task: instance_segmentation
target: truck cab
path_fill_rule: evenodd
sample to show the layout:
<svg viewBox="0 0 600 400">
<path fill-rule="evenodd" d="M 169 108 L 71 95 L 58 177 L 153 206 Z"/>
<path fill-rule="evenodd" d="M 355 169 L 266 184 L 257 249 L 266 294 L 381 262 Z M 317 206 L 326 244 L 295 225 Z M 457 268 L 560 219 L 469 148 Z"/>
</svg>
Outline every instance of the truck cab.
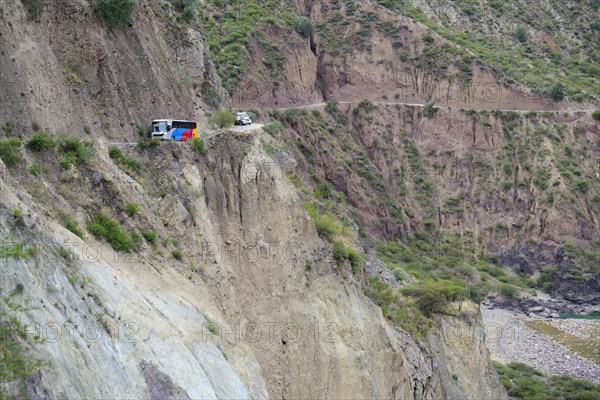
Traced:
<svg viewBox="0 0 600 400">
<path fill-rule="evenodd" d="M 236 116 L 236 125 L 248 125 L 252 124 L 252 120 L 251 119 L 246 112 L 238 112 Z"/>
</svg>

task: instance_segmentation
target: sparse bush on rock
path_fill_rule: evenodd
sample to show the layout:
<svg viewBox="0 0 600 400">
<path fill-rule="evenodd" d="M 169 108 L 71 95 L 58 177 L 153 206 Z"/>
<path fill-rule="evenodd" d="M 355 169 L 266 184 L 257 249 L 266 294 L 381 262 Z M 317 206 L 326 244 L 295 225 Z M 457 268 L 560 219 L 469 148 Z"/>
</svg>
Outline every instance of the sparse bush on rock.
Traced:
<svg viewBox="0 0 600 400">
<path fill-rule="evenodd" d="M 104 21 L 112 28 L 125 28 L 131 21 L 132 14 L 137 4 L 136 0 L 96 0 L 96 9 Z"/>
</svg>

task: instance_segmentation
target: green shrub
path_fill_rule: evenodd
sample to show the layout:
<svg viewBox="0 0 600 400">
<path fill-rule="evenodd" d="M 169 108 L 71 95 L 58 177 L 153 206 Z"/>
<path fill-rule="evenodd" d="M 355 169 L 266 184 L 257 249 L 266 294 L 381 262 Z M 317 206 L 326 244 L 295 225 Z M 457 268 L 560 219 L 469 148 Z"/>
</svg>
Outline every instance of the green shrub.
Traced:
<svg viewBox="0 0 600 400">
<path fill-rule="evenodd" d="M 197 0 L 170 0 L 171 4 L 173 5 L 175 10 L 182 14 L 177 18 L 187 23 L 189 23 L 196 20 L 197 14 Z"/>
<path fill-rule="evenodd" d="M 41 131 L 41 126 L 35 121 L 33 122 L 32 123 L 32 128 L 33 132 Z"/>
<path fill-rule="evenodd" d="M 320 219 L 315 221 L 315 224 L 318 235 L 324 239 L 329 240 L 327 241 L 332 241 L 334 236 L 339 232 L 334 225 L 329 221 L 325 219 Z"/>
<path fill-rule="evenodd" d="M 2 127 L 2 129 L 6 134 L 8 136 L 12 135 L 14 131 L 15 127 L 14 123 L 11 122 L 11 121 L 7 121 Z"/>
<path fill-rule="evenodd" d="M 137 129 L 138 135 L 144 138 L 152 138 L 152 133 L 153 129 L 151 125 L 149 125 L 145 127 L 141 125 L 136 125 Z"/>
<path fill-rule="evenodd" d="M 333 115 L 337 114 L 338 110 L 338 101 L 334 100 L 328 100 L 325 107 L 325 110 L 328 114 Z"/>
<path fill-rule="evenodd" d="M 13 245 L 5 244 L 0 244 L 0 259 L 13 258 L 26 260 L 31 254 L 35 253 L 36 248 L 32 245 L 27 247 L 24 242 L 20 242 Z"/>
<path fill-rule="evenodd" d="M 352 268 L 352 272 L 356 274 L 357 273 L 359 272 L 362 266 L 362 258 L 358 252 L 355 249 L 351 248 L 347 248 L 347 257 L 350 263 Z"/>
<path fill-rule="evenodd" d="M 415 298 L 415 303 L 420 310 L 427 316 L 436 313 L 443 313 L 449 303 L 460 299 L 465 293 L 464 284 L 453 281 L 442 280 L 431 282 L 426 282 L 418 284 L 414 283 L 402 289 L 402 293 L 408 296 Z"/>
<path fill-rule="evenodd" d="M 196 150 L 201 156 L 206 157 L 208 153 L 208 152 L 202 139 L 198 138 L 194 138 L 190 140 L 190 144 L 194 150 Z"/>
<path fill-rule="evenodd" d="M 270 121 L 264 125 L 263 130 L 267 133 L 273 136 L 278 135 L 282 130 L 282 124 L 277 120 L 274 120 Z"/>
<path fill-rule="evenodd" d="M 155 242 L 157 238 L 157 233 L 153 231 L 145 230 L 143 230 L 142 233 L 143 237 L 150 243 L 155 243 Z"/>
<path fill-rule="evenodd" d="M 60 161 L 60 164 L 62 168 L 67 169 L 72 165 L 76 164 L 78 159 L 76 155 L 72 153 L 66 153 Z"/>
<path fill-rule="evenodd" d="M 513 298 L 517 297 L 518 293 L 518 289 L 514 285 L 508 284 L 504 284 L 500 285 L 499 289 L 499 293 L 504 296 L 508 297 Z"/>
<path fill-rule="evenodd" d="M 35 309 L 25 301 L 21 302 L 12 297 L 23 293 L 24 288 L 23 284 L 18 283 L 13 291 L 3 297 L 0 305 L 0 399 L 26 399 L 31 398 L 27 389 L 27 382 L 31 381 L 33 372 L 49 363 L 43 363 L 31 357 L 27 347 L 44 342 L 41 337 L 31 335 L 32 331 L 25 322 L 21 319 L 24 312 Z M 24 347 L 24 343 L 29 344 Z"/>
<path fill-rule="evenodd" d="M 580 181 L 576 182 L 576 187 L 579 192 L 583 193 L 587 193 L 589 188 L 589 184 L 588 183 L 586 180 L 578 180 Z"/>
<path fill-rule="evenodd" d="M 64 258 L 68 258 L 70 254 L 70 250 L 66 248 L 62 247 L 59 247 L 58 252 L 59 255 Z"/>
<path fill-rule="evenodd" d="M 313 25 L 311 21 L 308 17 L 304 16 L 298 16 L 296 19 L 295 24 L 295 28 L 298 33 L 305 38 L 308 38 L 312 33 L 314 29 Z"/>
<path fill-rule="evenodd" d="M 528 37 L 526 27 L 522 26 L 518 26 L 515 31 L 515 35 L 518 40 L 522 43 L 526 42 Z"/>
<path fill-rule="evenodd" d="M 125 212 L 131 217 L 132 217 L 137 213 L 139 212 L 139 205 L 135 203 L 131 202 L 130 202 L 125 205 Z"/>
<path fill-rule="evenodd" d="M 14 138 L 9 140 L 0 141 L 0 159 L 8 166 L 13 165 L 18 163 L 23 159 L 19 150 L 22 144 L 21 140 Z"/>
<path fill-rule="evenodd" d="M 543 190 L 547 189 L 549 186 L 549 179 L 551 178 L 551 174 L 545 166 L 541 166 L 536 169 L 536 172 L 533 181 L 536 186 Z"/>
<path fill-rule="evenodd" d="M 211 125 L 215 126 L 221 129 L 230 127 L 234 124 L 236 120 L 236 116 L 231 112 L 225 109 L 220 110 L 215 112 L 209 121 Z"/>
<path fill-rule="evenodd" d="M 96 9 L 104 21 L 111 27 L 120 28 L 124 28 L 130 23 L 133 11 L 134 11 L 137 4 L 136 0 L 96 0 Z"/>
<path fill-rule="evenodd" d="M 381 308 L 383 315 L 411 334 L 418 337 L 425 337 L 431 325 L 431 321 L 425 317 L 413 302 L 394 293 L 388 284 L 375 277 L 370 277 L 368 289 L 363 293 L 368 297 L 377 305 Z"/>
<path fill-rule="evenodd" d="M 87 226 L 89 231 L 98 239 L 104 239 L 110 244 L 115 251 L 130 251 L 133 247 L 134 244 L 131 236 L 124 232 L 119 222 L 101 213 L 97 213 L 93 218 L 89 220 Z"/>
<path fill-rule="evenodd" d="M 77 138 L 64 136 L 59 139 L 59 149 L 64 155 L 61 165 L 63 168 L 67 168 L 71 165 L 78 163 L 85 163 L 91 158 L 91 149 L 89 145 Z"/>
<path fill-rule="evenodd" d="M 348 254 L 346 248 L 343 243 L 339 242 L 335 242 L 333 246 L 332 253 L 333 258 L 340 263 L 346 260 L 348 256 Z"/>
<path fill-rule="evenodd" d="M 140 172 L 140 162 L 137 160 L 124 154 L 121 150 L 114 146 L 110 146 L 109 149 L 109 154 L 110 158 L 115 160 L 119 165 L 125 168 L 135 172 Z"/>
<path fill-rule="evenodd" d="M 295 108 L 290 108 L 284 111 L 284 118 L 290 125 L 294 125 L 298 123 L 300 118 L 301 112 L 299 109 Z"/>
<path fill-rule="evenodd" d="M 159 145 L 161 141 L 160 139 L 146 139 L 144 140 L 140 140 L 137 145 L 140 149 L 145 150 L 147 150 L 155 147 Z"/>
<path fill-rule="evenodd" d="M 207 324 L 207 327 L 210 333 L 214 335 L 218 334 L 220 330 L 218 324 L 214 323 L 216 322 L 209 321 Z"/>
<path fill-rule="evenodd" d="M 23 214 L 22 210 L 18 208 L 14 208 L 13 211 L 13 223 L 16 225 L 23 225 Z"/>
<path fill-rule="evenodd" d="M 132 247 L 136 249 L 138 249 L 141 243 L 142 239 L 142 237 L 137 232 L 133 231 L 131 233 L 130 231 L 130 236 L 132 243 Z"/>
<path fill-rule="evenodd" d="M 592 114 L 593 119 L 600 121 L 600 109 L 596 109 L 598 110 L 595 110 Z"/>
<path fill-rule="evenodd" d="M 438 110 L 437 106 L 436 108 L 433 102 L 426 102 L 424 105 L 423 109 L 423 113 L 425 117 L 430 118 L 434 116 Z"/>
<path fill-rule="evenodd" d="M 358 115 L 362 109 L 367 114 L 371 113 L 375 108 L 374 104 L 368 100 L 363 98 L 364 99 L 361 99 L 358 105 L 352 111 L 354 115 Z"/>
<path fill-rule="evenodd" d="M 430 45 L 434 43 L 436 41 L 430 33 L 425 33 L 422 38 L 423 42 Z"/>
<path fill-rule="evenodd" d="M 183 257 L 182 253 L 178 248 L 177 250 L 173 250 L 171 254 L 173 258 L 179 261 L 182 261 Z"/>
<path fill-rule="evenodd" d="M 66 213 L 62 213 L 61 212 L 60 217 L 64 226 L 71 232 L 77 236 L 83 239 L 84 235 L 83 231 L 80 229 L 78 224 L 76 220 L 70 215 Z"/>
<path fill-rule="evenodd" d="M 558 101 L 562 101 L 564 98 L 564 87 L 562 83 L 558 82 L 551 88 L 551 92 L 550 93 L 553 100 Z"/>
<path fill-rule="evenodd" d="M 39 151 L 53 149 L 55 145 L 55 141 L 49 133 L 40 131 L 34 133 L 31 140 L 27 144 L 28 148 L 35 151 Z"/>
<path fill-rule="evenodd" d="M 30 173 L 33 175 L 37 176 L 41 175 L 42 171 L 40 164 L 35 163 L 31 165 L 30 169 Z"/>
</svg>

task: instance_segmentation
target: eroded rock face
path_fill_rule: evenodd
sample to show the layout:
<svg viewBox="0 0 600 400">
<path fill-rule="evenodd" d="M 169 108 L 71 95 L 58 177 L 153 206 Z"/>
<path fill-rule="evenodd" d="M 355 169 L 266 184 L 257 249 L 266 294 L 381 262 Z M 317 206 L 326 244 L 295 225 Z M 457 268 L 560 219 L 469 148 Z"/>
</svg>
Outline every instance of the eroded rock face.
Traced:
<svg viewBox="0 0 600 400">
<path fill-rule="evenodd" d="M 122 31 L 109 31 L 95 13 L 93 3 L 75 0 L 46 2 L 40 21 L 36 23 L 29 21 L 21 2 L 3 5 L 3 18 L 0 22 L 0 46 L 4 53 L 0 59 L 0 69 L 2 73 L 2 105 L 0 115 L 3 121 L 14 121 L 17 131 L 30 129 L 30 120 L 35 120 L 51 132 L 83 133 L 84 129 L 90 134 L 130 140 L 137 135 L 137 124 L 145 129 L 154 118 L 184 118 L 205 121 L 205 110 L 226 105 L 228 98 L 209 56 L 209 50 L 200 32 L 192 29 L 173 30 L 154 14 L 155 1 L 141 0 L 134 14 L 135 26 Z"/>
<path fill-rule="evenodd" d="M 143 211 L 139 218 L 150 218 L 156 208 L 159 219 L 152 228 L 181 240 L 190 263 L 203 265 L 201 272 L 189 274 L 187 267 L 147 248 L 132 257 L 117 253 L 90 237 L 84 242 L 37 210 L 11 179 L 2 180 L 2 224 L 5 235 L 12 208 L 21 207 L 27 217 L 15 240 L 47 242 L 38 249 L 43 256 L 22 260 L 2 260 L 2 293 L 8 293 L 19 281 L 25 285 L 24 297 L 41 306 L 23 314 L 30 326 L 57 327 L 62 334 L 59 338 L 34 347 L 33 355 L 53 363 L 54 368 L 42 368 L 30 386 L 31 394 L 47 393 L 48 398 L 66 397 L 221 398 L 305 397 L 310 398 L 394 398 L 439 399 L 456 390 L 464 398 L 477 398 L 471 388 L 451 388 L 440 374 L 442 361 L 403 331 L 388 324 L 377 307 L 363 295 L 351 273 L 342 274 L 298 201 L 292 184 L 284 178 L 281 170 L 262 151 L 258 137 L 238 138 L 229 135 L 213 139 L 208 162 L 192 167 L 193 153 L 177 149 L 179 178 L 192 190 L 203 190 L 206 196 L 191 200 L 196 222 L 181 233 L 177 228 L 187 216 L 185 212 L 161 214 L 159 204 Z M 57 256 L 57 244 L 75 243 L 68 258 Z M 110 160 L 105 156 L 96 165 L 101 171 Z M 314 264 L 310 273 L 303 266 L 308 259 Z M 95 258 L 91 259 L 87 250 L 93 245 Z M 475 369 L 463 373 L 477 375 Z M 157 150 L 168 155 L 170 149 Z"/>
<path fill-rule="evenodd" d="M 485 345 L 485 330 L 481 320 L 479 310 L 470 310 L 470 315 L 466 313 L 459 317 L 443 316 L 435 316 L 436 326 L 435 334 L 429 336 L 429 342 L 432 348 L 432 352 L 440 368 L 440 374 L 444 387 L 447 391 L 448 398 L 458 399 L 460 398 L 485 399 L 508 398 L 506 392 L 499 379 L 496 371 L 489 363 L 490 354 Z"/>
<path fill-rule="evenodd" d="M 272 106 L 289 107 L 318 103 L 325 100 L 358 101 L 363 98 L 376 101 L 414 103 L 435 102 L 440 105 L 461 108 L 517 109 L 551 109 L 554 105 L 549 101 L 529 93 L 505 79 L 499 79 L 494 70 L 469 55 L 467 63 L 463 68 L 469 71 L 468 76 L 456 78 L 462 73 L 457 66 L 452 66 L 443 73 L 435 68 L 436 60 L 420 60 L 428 46 L 442 46 L 448 42 L 419 23 L 399 13 L 393 12 L 375 3 L 358 2 L 341 18 L 339 4 L 331 1 L 299 1 L 298 6 L 310 14 L 315 24 L 315 31 L 307 38 L 303 38 L 290 29 L 269 26 L 264 29 L 265 36 L 278 45 L 285 60 L 281 72 L 272 77 L 259 56 L 249 57 L 245 73 L 232 96 L 233 103 L 241 107 L 263 107 Z M 260 38 L 250 44 L 250 54 L 261 55 Z M 427 34 L 432 35 L 431 43 L 425 43 L 422 38 Z"/>
</svg>

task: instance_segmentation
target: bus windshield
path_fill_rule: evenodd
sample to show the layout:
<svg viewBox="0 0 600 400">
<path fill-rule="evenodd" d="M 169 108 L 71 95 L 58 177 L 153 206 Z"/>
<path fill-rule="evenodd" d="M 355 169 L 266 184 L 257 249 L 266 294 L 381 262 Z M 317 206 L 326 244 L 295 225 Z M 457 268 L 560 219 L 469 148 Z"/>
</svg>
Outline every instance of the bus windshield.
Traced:
<svg viewBox="0 0 600 400">
<path fill-rule="evenodd" d="M 160 121 L 158 122 L 154 122 L 153 125 L 153 131 L 156 132 L 167 132 L 167 130 L 166 121 Z"/>
</svg>

